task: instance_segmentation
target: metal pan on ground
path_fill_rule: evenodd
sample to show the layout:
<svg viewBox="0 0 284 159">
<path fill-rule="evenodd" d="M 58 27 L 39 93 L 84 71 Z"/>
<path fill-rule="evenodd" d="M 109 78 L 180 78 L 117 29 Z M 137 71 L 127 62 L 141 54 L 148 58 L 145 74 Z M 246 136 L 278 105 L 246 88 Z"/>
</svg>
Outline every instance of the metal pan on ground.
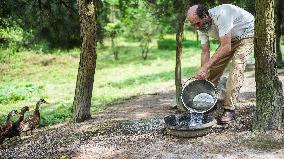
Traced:
<svg viewBox="0 0 284 159">
<path fill-rule="evenodd" d="M 190 120 L 188 116 L 186 115 L 169 115 L 164 118 L 165 122 L 165 128 L 166 128 L 164 133 L 170 135 L 178 137 L 190 138 L 203 136 L 206 135 L 211 132 L 213 126 L 217 124 L 217 121 L 211 116 L 206 116 L 204 120 L 203 121 L 204 124 L 199 125 L 191 127 L 192 126 L 187 126 L 186 122 Z"/>
<path fill-rule="evenodd" d="M 202 136 L 208 134 L 211 130 L 213 126 L 217 124 L 216 119 L 213 117 L 203 114 L 210 111 L 215 105 L 217 101 L 217 91 L 213 83 L 207 80 L 191 80 L 189 79 L 183 86 L 181 97 L 182 102 L 185 109 L 189 111 L 184 115 L 169 115 L 164 118 L 165 124 L 166 135 L 167 134 L 180 137 L 193 137 Z"/>
</svg>

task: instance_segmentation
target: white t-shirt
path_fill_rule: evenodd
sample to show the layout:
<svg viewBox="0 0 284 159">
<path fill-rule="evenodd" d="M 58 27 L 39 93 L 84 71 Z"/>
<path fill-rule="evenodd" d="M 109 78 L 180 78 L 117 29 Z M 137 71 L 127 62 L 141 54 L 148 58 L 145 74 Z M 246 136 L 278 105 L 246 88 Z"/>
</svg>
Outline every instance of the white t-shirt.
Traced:
<svg viewBox="0 0 284 159">
<path fill-rule="evenodd" d="M 198 34 L 200 38 L 201 42 L 201 44 L 204 44 L 208 42 L 210 37 L 214 38 L 218 40 L 223 36 L 228 33 L 231 32 L 232 41 L 240 40 L 241 39 L 247 37 L 253 37 L 254 35 L 254 16 L 248 12 L 243 9 L 233 5 L 229 4 L 223 4 L 208 10 L 209 14 L 212 19 L 212 24 L 208 32 L 202 32 L 198 30 Z"/>
</svg>

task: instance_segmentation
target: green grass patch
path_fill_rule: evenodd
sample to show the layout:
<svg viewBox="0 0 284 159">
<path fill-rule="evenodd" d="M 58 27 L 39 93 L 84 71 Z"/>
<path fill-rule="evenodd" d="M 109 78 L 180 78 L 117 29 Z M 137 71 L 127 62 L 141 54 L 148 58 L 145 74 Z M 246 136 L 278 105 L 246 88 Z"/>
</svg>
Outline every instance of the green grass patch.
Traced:
<svg viewBox="0 0 284 159">
<path fill-rule="evenodd" d="M 14 103 L 18 101 L 27 99 L 34 95 L 35 94 L 42 94 L 42 93 L 44 90 L 44 86 L 39 84 L 35 85 L 35 84 L 28 83 L 26 84 L 8 83 L 10 84 L 0 84 L 0 104 L 3 104 Z"/>
<path fill-rule="evenodd" d="M 176 50 L 176 41 L 173 39 L 165 39 L 161 40 L 158 40 L 157 43 L 158 49 L 163 50 Z M 182 46 L 185 47 L 191 47 L 198 48 L 200 47 L 200 43 L 199 41 L 191 40 L 185 40 L 182 42 Z"/>
<path fill-rule="evenodd" d="M 51 105 L 47 105 L 42 109 L 41 120 L 40 126 L 52 125 L 53 124 L 59 123 L 67 120 L 71 118 L 72 118 L 72 114 L 71 109 L 72 109 L 72 105 L 71 103 L 65 104 L 67 103 L 58 103 L 60 104 Z"/>
<path fill-rule="evenodd" d="M 11 56 L 11 58 L 4 63 L 0 63 L 0 69 L 1 73 L 0 80 L 1 83 L 0 88 L 0 122 L 5 121 L 7 113 L 13 109 L 20 110 L 23 106 L 27 105 L 34 109 L 36 103 L 40 98 L 44 98 L 52 104 L 42 106 L 40 110 L 41 112 L 41 125 L 48 125 L 58 123 L 70 119 L 72 115 L 71 110 L 74 97 L 76 79 L 80 55 L 79 48 L 70 50 L 48 50 L 44 53 L 37 50 L 26 51 L 22 51 Z M 93 89 L 92 105 L 91 110 L 94 114 L 105 109 L 113 103 L 139 95 L 156 92 L 163 90 L 160 85 L 167 85 L 171 90 L 175 90 L 175 50 L 168 49 L 164 50 L 158 49 L 156 39 L 151 42 L 147 60 L 143 60 L 139 43 L 127 41 L 120 37 L 118 41 L 119 60 L 114 60 L 110 45 L 107 40 L 104 47 L 98 47 L 97 52 L 98 56 Z M 199 44 L 195 43 L 194 39 L 187 38 L 184 43 L 182 58 L 182 75 L 184 78 L 193 76 L 200 66 L 200 51 Z M 214 44 L 211 48 L 213 50 L 217 48 L 218 44 Z"/>
</svg>

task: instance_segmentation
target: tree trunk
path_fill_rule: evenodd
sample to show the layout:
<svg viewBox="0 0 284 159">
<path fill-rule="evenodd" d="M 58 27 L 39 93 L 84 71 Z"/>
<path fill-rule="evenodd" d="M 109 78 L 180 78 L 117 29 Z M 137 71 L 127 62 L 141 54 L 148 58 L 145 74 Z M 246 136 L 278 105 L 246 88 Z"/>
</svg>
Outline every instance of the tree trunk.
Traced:
<svg viewBox="0 0 284 159">
<path fill-rule="evenodd" d="M 144 48 L 142 52 L 142 56 L 143 60 L 147 60 L 147 57 L 149 49 L 148 48 Z"/>
<path fill-rule="evenodd" d="M 195 31 L 196 39 L 196 43 L 200 42 L 199 41 L 199 36 L 197 31 Z"/>
<path fill-rule="evenodd" d="M 275 44 L 274 11 L 274 0 L 256 0 L 256 10 L 255 33 L 255 47 L 254 45 L 255 52 L 256 66 L 255 70 L 256 82 L 256 113 L 254 117 L 253 130 L 265 131 L 280 128 L 281 124 L 281 120 L 282 114 L 281 108 L 283 103 L 282 90 L 282 84 L 279 80 L 277 74 L 276 65 L 275 48 Z"/>
<path fill-rule="evenodd" d="M 116 44 L 115 39 L 113 36 L 111 39 L 111 45 L 114 57 L 115 60 L 118 60 L 118 52 Z"/>
<path fill-rule="evenodd" d="M 149 51 L 149 43 L 147 42 L 144 44 L 142 44 L 140 45 L 142 50 L 142 56 L 143 60 L 147 60 L 147 56 Z"/>
<path fill-rule="evenodd" d="M 178 28 L 176 35 L 176 61 L 175 74 L 175 78 L 176 94 L 176 98 L 177 106 L 179 110 L 184 111 L 184 107 L 183 109 L 182 104 L 181 97 L 180 99 L 182 89 L 181 78 L 181 63 L 182 45 L 182 40 L 184 24 L 186 18 L 185 15 L 181 15 L 179 19 Z"/>
<path fill-rule="evenodd" d="M 182 102 L 180 97 L 181 95 L 182 88 L 181 79 L 181 63 L 182 47 L 182 43 L 184 27 L 184 23 L 186 19 L 186 13 L 190 3 L 188 0 L 187 2 L 183 4 L 187 4 L 181 9 L 181 13 L 179 17 L 177 30 L 176 37 L 176 60 L 175 73 L 175 77 L 176 95 L 176 101 L 178 110 L 183 111 L 184 111 L 184 107 L 182 106 Z"/>
<path fill-rule="evenodd" d="M 279 67 L 283 67 L 284 64 L 282 60 L 281 45 L 281 36 L 282 30 L 281 32 L 282 16 L 281 11 L 280 0 L 277 0 L 276 3 L 275 8 L 275 12 L 276 18 L 275 16 L 276 22 L 275 26 L 276 38 L 276 50 L 277 60 L 276 60 L 278 68 Z"/>
<path fill-rule="evenodd" d="M 90 110 L 93 87 L 94 77 L 96 65 L 96 57 L 97 59 L 96 50 L 96 15 L 95 17 L 96 9 L 96 1 L 84 0 L 78 0 L 78 2 L 80 21 L 81 31 L 82 45 L 79 65 L 76 85 L 74 101 L 73 105 L 75 109 L 74 110 L 74 119 L 73 117 L 74 122 L 81 122 L 90 118 L 91 118 Z"/>
</svg>

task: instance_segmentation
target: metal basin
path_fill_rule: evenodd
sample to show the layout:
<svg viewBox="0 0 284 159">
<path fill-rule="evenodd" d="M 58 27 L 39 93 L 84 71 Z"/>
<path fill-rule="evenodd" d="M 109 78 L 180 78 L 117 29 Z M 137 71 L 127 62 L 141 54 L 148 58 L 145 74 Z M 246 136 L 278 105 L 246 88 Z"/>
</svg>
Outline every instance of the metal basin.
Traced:
<svg viewBox="0 0 284 159">
<path fill-rule="evenodd" d="M 166 131 L 166 134 L 175 136 L 180 137 L 197 137 L 206 135 L 209 133 L 210 133 L 212 127 L 217 124 L 217 122 L 214 117 L 205 115 L 203 120 L 202 123 L 202 124 L 194 126 L 188 126 L 189 124 L 190 119 L 190 115 L 186 114 L 187 115 L 171 115 L 167 116 L 164 118 Z"/>
</svg>

